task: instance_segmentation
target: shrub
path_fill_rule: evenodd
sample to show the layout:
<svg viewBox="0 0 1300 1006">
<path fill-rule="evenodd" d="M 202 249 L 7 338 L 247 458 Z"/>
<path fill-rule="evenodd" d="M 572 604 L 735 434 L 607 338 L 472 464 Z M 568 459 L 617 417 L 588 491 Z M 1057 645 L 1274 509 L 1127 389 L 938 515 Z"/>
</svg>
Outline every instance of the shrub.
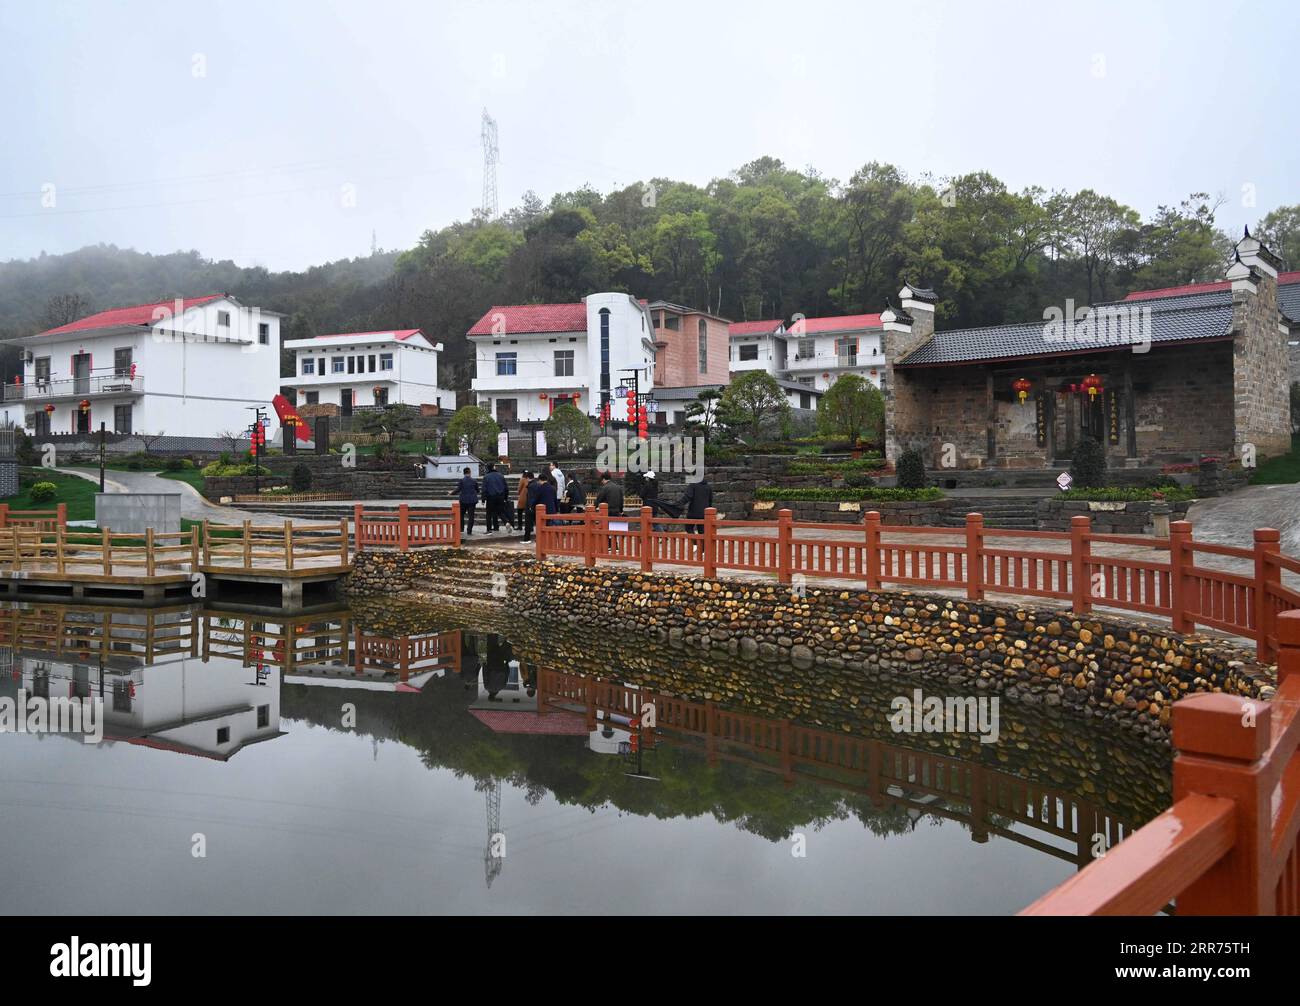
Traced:
<svg viewBox="0 0 1300 1006">
<path fill-rule="evenodd" d="M 185 459 L 177 458 L 172 457 L 166 460 L 163 466 L 163 470 L 169 472 L 177 472 L 185 469 Z"/>
<path fill-rule="evenodd" d="M 1092 438 L 1085 438 L 1075 447 L 1071 468 L 1075 486 L 1084 488 L 1104 486 L 1106 469 L 1105 447 L 1097 440 Z"/>
<path fill-rule="evenodd" d="M 1055 498 L 1065 500 L 1083 500 L 1099 502 L 1139 502 L 1163 499 L 1167 501 L 1176 502 L 1188 501 L 1196 498 L 1196 491 L 1193 487 L 1175 486 L 1151 488 L 1123 487 L 1096 487 L 1074 488 L 1058 494 Z"/>
<path fill-rule="evenodd" d="M 875 486 L 875 481 L 872 476 L 863 472 L 852 472 L 844 475 L 844 480 L 847 486 L 853 488 L 863 488 Z"/>
<path fill-rule="evenodd" d="M 291 486 L 293 491 L 297 493 L 308 492 L 312 486 L 313 478 L 311 469 L 305 463 L 299 463 L 294 466 L 291 475 Z"/>
<path fill-rule="evenodd" d="M 911 449 L 904 452 L 899 458 L 897 465 L 897 475 L 898 487 L 906 489 L 923 489 L 926 484 L 926 472 L 923 458 L 919 450 Z"/>
<path fill-rule="evenodd" d="M 31 487 L 30 494 L 30 499 L 35 503 L 43 503 L 53 501 L 57 495 L 57 487 L 54 483 L 47 481 L 41 481 L 36 483 Z"/>
</svg>

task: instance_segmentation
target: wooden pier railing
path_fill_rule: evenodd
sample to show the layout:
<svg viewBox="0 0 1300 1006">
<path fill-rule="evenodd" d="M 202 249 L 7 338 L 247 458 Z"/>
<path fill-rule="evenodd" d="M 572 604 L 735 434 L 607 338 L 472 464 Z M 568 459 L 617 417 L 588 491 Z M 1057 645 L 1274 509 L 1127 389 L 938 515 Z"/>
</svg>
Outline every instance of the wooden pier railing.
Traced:
<svg viewBox="0 0 1300 1006">
<path fill-rule="evenodd" d="M 413 510 L 406 504 L 401 504 L 396 511 L 366 511 L 359 504 L 354 507 L 353 520 L 357 552 L 367 547 L 392 548 L 400 551 L 431 546 L 459 546 L 461 538 L 460 505 L 454 501 L 450 508 Z"/>
<path fill-rule="evenodd" d="M 50 531 L 66 526 L 67 522 L 66 503 L 59 503 L 54 509 L 28 510 L 11 510 L 8 504 L 0 503 L 0 529 L 16 527 L 30 528 L 45 531 Z"/>
<path fill-rule="evenodd" d="M 279 570 L 291 571 L 308 567 L 348 566 L 350 561 L 350 537 L 346 518 L 341 518 L 335 523 L 298 524 L 286 519 L 282 525 L 256 525 L 249 519 L 238 525 L 219 525 L 203 521 L 201 566 L 252 571 Z"/>
<path fill-rule="evenodd" d="M 1172 721 L 1174 749 L 1174 805 L 1098 860 L 1023 911 L 1027 915 L 1153 914 L 1172 899 L 1179 915 L 1300 915 L 1300 754 L 1300 611 L 1288 611 L 1274 620 L 1278 643 L 1278 688 L 1271 702 L 1258 702 L 1215 692 L 1191 696 L 1174 704 Z"/>
<path fill-rule="evenodd" d="M 1094 533 L 1087 516 L 1074 516 L 1070 532 L 986 528 L 981 514 L 967 514 L 965 527 L 882 526 L 879 512 L 867 512 L 861 524 L 794 522 L 790 510 L 780 510 L 777 522 L 720 520 L 712 507 L 700 519 L 656 517 L 645 507 L 631 517 L 610 517 L 604 507 L 578 514 L 536 514 L 536 557 L 575 556 L 590 566 L 603 559 L 636 562 L 647 573 L 658 566 L 686 567 L 710 578 L 725 570 L 768 573 L 789 584 L 797 577 L 856 580 L 871 591 L 889 585 L 958 589 L 973 601 L 998 593 L 1066 601 L 1075 613 L 1088 613 L 1094 605 L 1167 617 L 1176 631 L 1189 632 L 1200 624 L 1256 641 L 1260 662 L 1271 662 L 1277 651 L 1276 623 L 1281 612 L 1300 608 L 1300 560 L 1280 553 L 1278 530 L 1259 528 L 1249 549 L 1193 541 L 1190 522 L 1173 522 L 1169 539 Z M 1096 546 L 1120 546 L 1137 555 L 1104 554 Z M 1212 561 L 1238 565 L 1237 571 L 1202 564 Z M 1042 542 L 1044 547 L 1026 547 L 1026 542 Z"/>
</svg>

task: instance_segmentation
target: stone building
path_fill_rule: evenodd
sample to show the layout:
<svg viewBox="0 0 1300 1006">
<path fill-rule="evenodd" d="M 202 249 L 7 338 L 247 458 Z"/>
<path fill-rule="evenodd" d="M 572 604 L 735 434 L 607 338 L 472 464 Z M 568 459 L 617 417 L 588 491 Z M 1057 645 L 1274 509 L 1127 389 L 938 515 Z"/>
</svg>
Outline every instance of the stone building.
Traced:
<svg viewBox="0 0 1300 1006">
<path fill-rule="evenodd" d="M 1076 309 L 1072 302 L 1045 310 L 1043 321 L 958 330 L 934 330 L 935 292 L 909 285 L 900 292 L 901 306 L 882 313 L 886 359 L 887 451 L 891 459 L 912 446 L 921 450 L 930 468 L 1034 468 L 1066 463 L 1083 437 L 1097 438 L 1105 445 L 1111 467 L 1194 462 L 1206 455 L 1237 459 L 1253 447 L 1260 459 L 1290 450 L 1289 342 L 1300 329 L 1300 282 L 1279 283 L 1279 258 L 1246 232 L 1222 283 L 1144 293 L 1129 300 Z"/>
</svg>

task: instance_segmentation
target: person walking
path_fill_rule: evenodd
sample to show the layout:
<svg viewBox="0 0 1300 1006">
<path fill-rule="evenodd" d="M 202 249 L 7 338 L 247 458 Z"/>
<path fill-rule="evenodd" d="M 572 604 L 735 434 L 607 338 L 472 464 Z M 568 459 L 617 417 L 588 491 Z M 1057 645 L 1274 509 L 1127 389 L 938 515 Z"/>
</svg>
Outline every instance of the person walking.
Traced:
<svg viewBox="0 0 1300 1006">
<path fill-rule="evenodd" d="M 543 475 L 530 479 L 527 486 L 523 509 L 524 529 L 523 542 L 532 542 L 535 523 L 535 512 L 543 484 Z"/>
<path fill-rule="evenodd" d="M 567 479 L 565 491 L 565 497 L 567 504 L 567 511 L 581 513 L 585 509 L 586 493 L 576 474 Z"/>
<path fill-rule="evenodd" d="M 467 536 L 472 536 L 476 508 L 479 498 L 478 485 L 472 476 L 470 467 L 464 467 L 463 476 L 456 487 L 461 511 L 462 532 Z"/>
<path fill-rule="evenodd" d="M 534 477 L 532 471 L 526 470 L 521 473 L 516 499 L 515 520 L 515 529 L 522 532 L 525 526 L 525 520 L 527 509 L 528 489 Z"/>
<path fill-rule="evenodd" d="M 501 517 L 507 499 L 508 489 L 503 475 L 497 471 L 494 464 L 489 464 L 483 480 L 483 491 L 487 529 L 487 533 L 494 534 L 500 529 Z"/>
<path fill-rule="evenodd" d="M 676 501 L 677 505 L 683 508 L 683 514 L 685 518 L 702 520 L 705 515 L 705 510 L 713 505 L 713 495 L 711 486 L 707 480 L 702 479 L 699 483 L 687 483 L 684 494 Z M 689 534 L 696 535 L 702 534 L 703 524 L 686 524 L 683 529 Z"/>
<path fill-rule="evenodd" d="M 546 514 L 550 515 L 558 513 L 558 499 L 556 481 L 549 472 L 542 476 L 541 483 L 536 502 L 544 506 Z"/>
<path fill-rule="evenodd" d="M 557 496 L 557 502 L 565 497 L 565 493 L 567 477 L 554 462 L 549 463 L 549 473 L 554 484 Z"/>
<path fill-rule="evenodd" d="M 597 508 L 603 503 L 608 506 L 609 517 L 622 516 L 624 507 L 624 495 L 621 483 L 612 481 L 610 473 L 607 469 L 599 475 L 600 487 L 595 500 Z"/>
</svg>

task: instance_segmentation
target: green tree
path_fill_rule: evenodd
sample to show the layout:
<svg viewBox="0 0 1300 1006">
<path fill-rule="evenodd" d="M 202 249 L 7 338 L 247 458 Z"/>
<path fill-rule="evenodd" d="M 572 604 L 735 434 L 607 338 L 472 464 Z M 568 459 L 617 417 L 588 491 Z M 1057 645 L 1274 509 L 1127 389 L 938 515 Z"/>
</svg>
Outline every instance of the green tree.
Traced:
<svg viewBox="0 0 1300 1006">
<path fill-rule="evenodd" d="M 724 391 L 718 404 L 718 420 L 735 434 L 747 435 L 755 443 L 762 440 L 766 430 L 788 413 L 789 405 L 785 394 L 772 376 L 763 371 L 749 371 L 734 378 Z"/>
<path fill-rule="evenodd" d="M 457 410 L 448 426 L 446 436 L 453 448 L 463 441 L 468 444 L 469 452 L 477 457 L 488 451 L 495 456 L 496 442 L 500 429 L 495 420 L 482 408 L 475 406 L 467 406 Z"/>
<path fill-rule="evenodd" d="M 684 411 L 684 424 L 687 431 L 702 436 L 707 444 L 713 440 L 717 432 L 719 403 L 723 393 L 715 389 L 708 389 L 699 393 L 694 401 L 688 403 Z"/>
<path fill-rule="evenodd" d="M 1264 243 L 1269 249 L 1282 258 L 1288 269 L 1300 269 L 1300 204 L 1279 207 L 1269 213 L 1258 222 L 1253 230 L 1254 236 Z"/>
<path fill-rule="evenodd" d="M 405 404 L 395 404 L 379 410 L 360 412 L 356 414 L 353 420 L 353 429 L 359 432 L 379 437 L 387 447 L 393 448 L 398 438 L 409 438 L 414 419 L 418 417 L 419 411 L 413 406 Z"/>
<path fill-rule="evenodd" d="M 880 392 L 871 382 L 856 374 L 842 374 L 819 401 L 817 418 L 819 433 L 840 436 L 855 443 L 864 433 L 876 438 L 884 416 L 884 400 Z"/>
<path fill-rule="evenodd" d="M 572 455 L 580 453 L 591 445 L 593 438 L 590 418 L 571 404 L 565 403 L 555 408 L 543 425 L 548 444 L 552 445 L 560 452 Z"/>
</svg>

